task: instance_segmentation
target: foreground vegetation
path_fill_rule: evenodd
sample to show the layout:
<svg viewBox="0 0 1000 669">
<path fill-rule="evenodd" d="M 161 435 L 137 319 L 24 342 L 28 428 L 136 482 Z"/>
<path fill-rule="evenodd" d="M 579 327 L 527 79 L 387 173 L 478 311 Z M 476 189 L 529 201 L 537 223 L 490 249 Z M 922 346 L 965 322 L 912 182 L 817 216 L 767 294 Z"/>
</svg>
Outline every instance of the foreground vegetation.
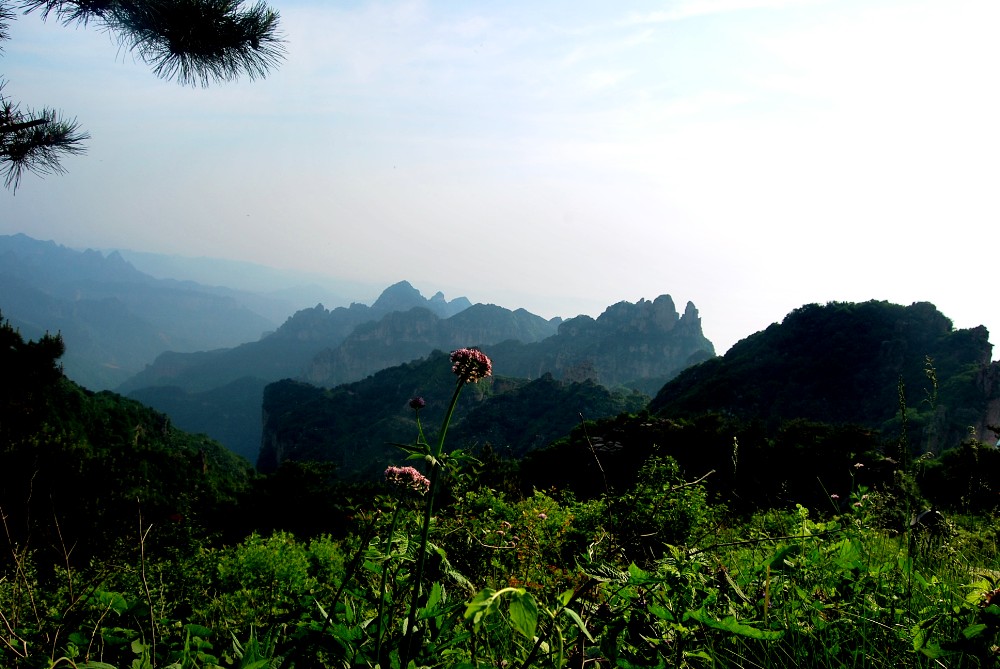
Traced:
<svg viewBox="0 0 1000 669">
<path fill-rule="evenodd" d="M 439 429 L 424 429 L 422 397 L 410 400 L 418 433 L 378 484 L 333 484 L 328 467 L 291 462 L 269 477 L 255 477 L 203 440 L 177 433 L 156 414 L 108 394 L 90 395 L 62 379 L 54 363 L 62 349 L 57 337 L 28 344 L 1 327 L 0 359 L 24 381 L 16 392 L 0 394 L 4 524 L 8 547 L 0 573 L 0 666 L 9 667 L 534 667 L 980 667 L 997 665 L 1000 624 L 1000 523 L 993 518 L 995 449 L 973 440 L 945 457 L 890 464 L 865 434 L 799 423 L 788 426 L 761 455 L 749 429 L 737 432 L 718 418 L 676 425 L 636 414 L 585 426 L 521 469 L 486 450 L 473 456 L 446 448 L 447 432 L 462 390 L 490 373 L 490 361 L 477 350 L 453 352 L 454 391 Z M 771 466 L 780 494 L 753 496 L 743 477 L 762 485 L 776 453 L 795 465 Z M 794 445 L 823 448 L 840 439 L 839 457 L 824 457 L 820 476 Z M 794 469 L 816 480 L 823 496 L 809 495 Z M 546 468 L 559 487 L 538 485 Z M 698 434 L 704 450 L 680 448 Z M 53 409 L 75 405 L 74 421 Z M 943 512 L 927 507 L 927 496 L 941 504 Z M 612 446 L 627 434 L 630 447 Z M 20 471 L 24 486 L 9 486 Z"/>
<path fill-rule="evenodd" d="M 9 558 L 0 591 L 4 667 L 408 666 L 489 667 L 502 666 L 709 666 L 770 667 L 995 666 L 1000 612 L 998 597 L 997 523 L 965 517 L 899 532 L 876 523 L 888 502 L 885 494 L 855 493 L 844 512 L 821 517 L 804 508 L 760 512 L 735 524 L 724 510 L 703 505 L 703 489 L 680 481 L 668 460 L 649 464 L 639 485 L 623 498 L 582 501 L 541 493 L 517 500 L 458 476 L 451 482 L 452 503 L 432 520 L 426 545 L 419 535 L 423 498 L 381 495 L 358 511 L 350 534 L 298 538 L 288 533 L 256 534 L 228 547 L 194 539 L 180 547 L 156 540 L 160 527 L 137 524 L 137 535 L 104 560 L 87 564 L 43 564 L 40 554 L 20 547 Z M 420 578 L 420 549 L 425 546 L 427 559 Z"/>
</svg>

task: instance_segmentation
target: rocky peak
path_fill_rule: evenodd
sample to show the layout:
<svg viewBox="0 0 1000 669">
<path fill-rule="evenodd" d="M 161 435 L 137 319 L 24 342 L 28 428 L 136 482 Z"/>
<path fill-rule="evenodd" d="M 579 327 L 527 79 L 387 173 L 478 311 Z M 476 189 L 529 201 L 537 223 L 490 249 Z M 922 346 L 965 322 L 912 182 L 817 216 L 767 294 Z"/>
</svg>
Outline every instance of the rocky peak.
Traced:
<svg viewBox="0 0 1000 669">
<path fill-rule="evenodd" d="M 427 300 L 408 282 L 404 280 L 392 285 L 385 289 L 371 307 L 372 311 L 381 314 L 389 313 L 397 311 L 406 311 L 419 306 L 427 306 Z"/>
<path fill-rule="evenodd" d="M 652 302 L 642 299 L 634 304 L 623 301 L 609 307 L 597 319 L 599 324 L 605 328 L 617 331 L 640 332 L 669 332 L 674 328 L 680 319 L 671 296 L 666 294 L 658 297 Z"/>
<path fill-rule="evenodd" d="M 405 280 L 392 285 L 385 290 L 371 307 L 372 315 L 377 318 L 392 312 L 405 312 L 417 307 L 426 308 L 441 318 L 448 318 L 466 309 L 471 306 L 471 302 L 465 297 L 456 298 L 449 302 L 440 290 L 429 299 L 424 298 L 421 293 Z"/>
</svg>

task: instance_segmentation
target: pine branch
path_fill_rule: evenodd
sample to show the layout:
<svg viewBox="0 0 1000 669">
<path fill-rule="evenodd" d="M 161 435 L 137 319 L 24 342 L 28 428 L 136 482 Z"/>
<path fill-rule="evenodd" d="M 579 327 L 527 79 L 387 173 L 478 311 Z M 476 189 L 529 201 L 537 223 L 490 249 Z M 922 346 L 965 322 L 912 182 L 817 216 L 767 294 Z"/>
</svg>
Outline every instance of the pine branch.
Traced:
<svg viewBox="0 0 1000 669">
<path fill-rule="evenodd" d="M 0 2 L 0 42 L 10 39 L 9 26 L 9 22 L 14 20 L 16 17 L 14 11 L 8 4 Z M 0 51 L 2 51 L 2 46 L 0 46 Z"/>
<path fill-rule="evenodd" d="M 133 50 L 148 64 L 153 65 L 155 74 L 166 79 L 176 79 L 179 83 L 207 85 L 211 82 L 230 81 L 245 73 L 251 80 L 262 78 L 285 57 L 283 41 L 278 30 L 279 15 L 261 2 L 248 9 L 241 9 L 239 0 L 145 0 L 129 7 L 118 15 L 118 30 L 124 45 Z"/>
<path fill-rule="evenodd" d="M 240 0 L 23 0 L 22 5 L 26 12 L 38 11 L 43 17 L 54 15 L 66 24 L 96 21 L 115 34 L 123 47 L 135 53 L 144 62 L 153 67 L 154 74 L 165 79 L 176 79 L 179 83 L 205 86 L 213 82 L 232 81 L 245 74 L 252 80 L 263 77 L 284 59 L 284 40 L 279 30 L 279 14 L 261 1 L 246 9 Z"/>
<path fill-rule="evenodd" d="M 3 177 L 5 186 L 15 192 L 25 170 L 40 175 L 65 172 L 60 160 L 62 156 L 81 154 L 85 152 L 84 142 L 90 138 L 88 134 L 79 130 L 79 125 L 75 119 L 67 120 L 54 110 L 44 109 L 39 112 L 21 112 L 16 105 L 0 95 L 0 173 Z"/>
<path fill-rule="evenodd" d="M 67 25 L 74 23 L 85 25 L 92 20 L 103 20 L 115 3 L 115 0 L 21 0 L 20 7 L 26 13 L 39 12 L 44 20 L 53 15 Z"/>
</svg>

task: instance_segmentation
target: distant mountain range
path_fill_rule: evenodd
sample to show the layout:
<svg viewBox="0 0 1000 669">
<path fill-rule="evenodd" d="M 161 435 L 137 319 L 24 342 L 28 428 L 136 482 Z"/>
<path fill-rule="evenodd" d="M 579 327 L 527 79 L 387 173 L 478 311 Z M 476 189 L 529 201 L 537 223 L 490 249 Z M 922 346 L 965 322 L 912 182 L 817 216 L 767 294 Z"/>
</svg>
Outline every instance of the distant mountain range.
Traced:
<svg viewBox="0 0 1000 669">
<path fill-rule="evenodd" d="M 143 274 L 117 253 L 81 252 L 17 235 L 0 238 L 0 311 L 27 338 L 61 330 L 68 350 L 62 361 L 68 377 L 96 389 L 112 386 L 169 415 L 177 428 L 210 435 L 249 460 L 271 469 L 289 460 L 318 458 L 336 463 L 343 475 L 370 475 L 395 454 L 388 442 L 410 440 L 414 425 L 408 397 L 425 395 L 427 420 L 438 420 L 452 383 L 446 351 L 462 346 L 481 346 L 494 360 L 494 377 L 465 393 L 452 433 L 453 445 L 483 446 L 524 460 L 532 481 L 555 485 L 554 472 L 578 479 L 596 464 L 595 448 L 608 472 L 631 465 L 658 449 L 697 474 L 722 466 L 716 481 L 749 498 L 778 470 L 786 492 L 815 474 L 814 450 L 834 450 L 846 471 L 863 455 L 872 466 L 893 469 L 900 458 L 948 451 L 970 436 L 994 444 L 1000 431 L 1000 363 L 993 362 L 986 328 L 959 330 L 929 302 L 902 306 L 879 301 L 806 305 L 765 330 L 745 338 L 719 358 L 702 332 L 698 309 L 689 302 L 680 314 L 670 296 L 611 305 L 598 318 L 545 319 L 526 312 L 436 295 L 426 299 L 405 280 L 386 288 L 370 306 L 359 303 L 328 309 L 321 304 L 296 310 L 277 328 L 251 306 L 266 296 Z M 570 429 L 581 419 L 606 419 L 587 433 Z"/>
<path fill-rule="evenodd" d="M 993 444 L 1000 435 L 1000 363 L 992 363 L 988 332 L 982 327 L 958 331 L 932 304 L 899 305 L 873 301 L 804 306 L 774 325 L 739 342 L 727 354 L 690 365 L 662 387 L 652 401 L 637 391 L 611 390 L 588 379 L 576 382 L 547 375 L 531 380 L 499 374 L 464 392 L 449 435 L 450 447 L 473 449 L 489 445 L 493 453 L 522 460 L 526 486 L 570 488 L 583 495 L 599 494 L 611 480 L 621 485 L 635 475 L 635 468 L 655 452 L 672 455 L 693 476 L 716 470 L 713 486 L 748 499 L 825 501 L 821 480 L 847 487 L 854 477 L 867 485 L 891 479 L 897 467 L 954 449 L 970 437 Z M 364 380 L 327 389 L 287 379 L 264 388 L 264 435 L 259 467 L 266 472 L 290 460 L 331 461 L 343 477 L 371 477 L 402 456 L 392 444 L 411 441 L 417 429 L 407 398 L 420 394 L 428 402 L 421 415 L 424 426 L 438 425 L 454 383 L 446 353 L 438 351 L 418 361 L 385 369 Z M 616 305 L 596 320 L 563 323 L 558 334 L 536 343 L 488 347 L 496 370 L 518 368 L 507 359 L 505 351 L 538 353 L 551 347 L 563 351 L 570 361 L 577 350 L 604 350 L 586 370 L 629 369 L 627 354 L 617 366 L 608 363 L 634 348 L 651 319 L 675 334 L 686 318 L 652 318 L 670 303 L 665 296 L 652 304 Z M 649 340 L 638 359 L 662 360 L 658 346 Z M 584 419 L 597 419 L 588 429 L 578 428 Z M 695 331 L 689 306 L 688 337 Z M 856 462 L 869 468 L 859 473 Z"/>
<path fill-rule="evenodd" d="M 474 345 L 495 348 L 498 375 L 538 380 L 546 374 L 571 383 L 587 381 L 653 394 L 668 379 L 687 366 L 715 354 L 711 343 L 703 336 L 697 311 L 691 303 L 678 315 L 670 296 L 614 305 L 598 318 L 545 319 L 521 309 L 511 310 L 496 305 L 472 303 L 464 297 L 448 300 L 440 292 L 427 299 L 405 280 L 386 288 L 370 306 L 356 302 L 328 309 L 322 305 L 292 309 L 279 292 L 254 292 L 265 285 L 291 291 L 289 279 L 247 264 L 120 251 L 78 251 L 23 235 L 0 236 L 0 313 L 30 339 L 52 330 L 61 332 L 68 351 L 62 360 L 67 376 L 91 390 L 115 389 L 169 414 L 181 429 L 209 434 L 254 462 L 261 444 L 261 402 L 266 385 L 289 377 L 327 388 L 357 382 L 384 369 L 424 358 L 435 351 Z M 221 282 L 236 265 L 239 290 L 185 280 L 185 272 L 207 282 Z M 134 262 L 159 275 L 159 279 L 136 268 Z M 274 315 L 291 313 L 279 327 Z"/>
<path fill-rule="evenodd" d="M 295 312 L 275 331 L 256 341 L 247 342 L 231 348 L 189 353 L 171 351 L 160 355 L 155 361 L 118 388 L 119 392 L 128 393 L 151 386 L 172 386 L 187 392 L 202 392 L 248 377 L 267 381 L 303 377 L 317 353 L 329 348 L 341 346 L 359 327 L 378 322 L 399 313 L 417 309 L 429 318 L 437 319 L 451 317 L 472 305 L 464 296 L 447 302 L 440 293 L 427 300 L 405 280 L 387 288 L 371 306 L 357 303 L 328 310 L 322 304 Z M 405 356 L 389 364 L 396 364 L 413 358 Z M 354 378 L 345 378 L 344 381 L 362 378 L 370 371 Z M 388 364 L 371 369 L 375 372 Z"/>
<path fill-rule="evenodd" d="M 60 332 L 68 348 L 62 362 L 68 377 L 93 390 L 115 388 L 165 351 L 199 351 L 231 346 L 251 340 L 276 327 L 276 323 L 261 315 L 250 306 L 263 298 L 244 292 L 170 279 L 156 279 L 137 270 L 116 252 L 105 255 L 97 251 L 75 251 L 50 241 L 40 241 L 22 234 L 0 237 L 0 308 L 2 315 L 30 339 L 48 332 Z"/>
<path fill-rule="evenodd" d="M 296 313 L 273 334 L 231 349 L 196 353 L 166 353 L 119 389 L 171 415 L 176 424 L 190 431 L 207 433 L 253 461 L 262 441 L 261 422 L 248 420 L 260 408 L 266 384 L 284 379 L 295 379 L 328 388 L 356 382 L 385 369 L 424 358 L 436 350 L 446 351 L 465 346 L 480 346 L 494 353 L 496 375 L 536 380 L 546 374 L 571 382 L 587 381 L 653 394 L 666 380 L 690 364 L 714 356 L 713 346 L 702 334 L 697 310 L 690 303 L 683 316 L 676 313 L 669 295 L 634 305 L 626 302 L 611 307 L 597 319 L 583 316 L 564 322 L 558 318 L 547 320 L 520 309 L 513 311 L 494 305 L 470 305 L 464 297 L 448 302 L 439 294 L 427 299 L 405 281 L 389 286 L 370 308 L 356 304 L 327 311 L 322 305 Z"/>
</svg>

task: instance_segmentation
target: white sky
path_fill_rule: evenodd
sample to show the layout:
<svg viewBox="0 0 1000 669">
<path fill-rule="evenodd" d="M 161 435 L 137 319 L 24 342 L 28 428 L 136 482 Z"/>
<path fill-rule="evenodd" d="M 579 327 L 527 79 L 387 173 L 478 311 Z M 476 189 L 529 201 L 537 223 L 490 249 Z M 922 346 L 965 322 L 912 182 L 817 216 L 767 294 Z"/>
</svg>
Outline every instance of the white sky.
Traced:
<svg viewBox="0 0 1000 669">
<path fill-rule="evenodd" d="M 0 58 L 6 94 L 31 107 L 54 106 L 77 118 L 92 136 L 87 156 L 64 161 L 70 174 L 42 179 L 27 175 L 15 195 L 0 190 L 0 234 L 24 233 L 74 247 L 116 248 L 238 259 L 386 285 L 405 278 L 421 291 L 527 309 L 544 317 L 599 313 L 609 304 L 671 294 L 680 309 L 693 300 L 719 353 L 807 302 L 878 300 L 932 302 L 960 328 L 983 324 L 1000 334 L 992 272 L 1000 178 L 1000 4 L 992 0 L 706 0 L 618 3 L 605 0 L 399 1 L 273 0 L 288 40 L 288 60 L 264 81 L 193 88 L 159 80 L 98 30 L 69 28 L 31 16 L 19 18 Z"/>
</svg>

